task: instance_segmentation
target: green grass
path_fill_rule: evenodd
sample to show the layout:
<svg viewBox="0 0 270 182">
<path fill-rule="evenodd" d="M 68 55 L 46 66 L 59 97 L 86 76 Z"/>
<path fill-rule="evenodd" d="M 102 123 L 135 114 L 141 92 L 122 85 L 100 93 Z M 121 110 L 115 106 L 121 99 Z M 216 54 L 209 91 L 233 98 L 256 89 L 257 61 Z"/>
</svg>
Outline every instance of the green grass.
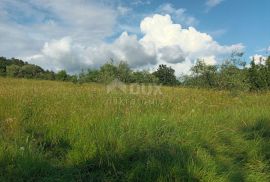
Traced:
<svg viewBox="0 0 270 182">
<path fill-rule="evenodd" d="M 91 84 L 75 85 L 71 83 L 0 78 L 0 181 L 237 181 L 270 181 L 270 93 L 257 94 L 253 93 L 244 93 L 234 96 L 226 92 L 195 89 L 163 87 L 161 96 L 134 95 L 118 92 L 107 94 L 105 85 Z"/>
</svg>

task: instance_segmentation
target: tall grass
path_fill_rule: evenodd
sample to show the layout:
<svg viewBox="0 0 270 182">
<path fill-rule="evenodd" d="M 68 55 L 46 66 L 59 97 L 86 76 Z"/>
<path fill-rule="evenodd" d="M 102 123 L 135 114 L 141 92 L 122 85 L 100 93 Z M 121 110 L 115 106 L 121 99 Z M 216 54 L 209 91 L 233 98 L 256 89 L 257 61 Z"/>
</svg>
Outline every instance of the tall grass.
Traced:
<svg viewBox="0 0 270 182">
<path fill-rule="evenodd" d="M 161 88 L 163 95 L 154 96 L 125 94 L 119 91 L 107 94 L 105 85 L 91 84 L 77 85 L 70 83 L 47 81 L 20 80 L 0 78 L 0 181 L 270 181 L 270 94 L 247 93 L 233 96 L 226 92 L 209 90 L 166 87 Z"/>
</svg>

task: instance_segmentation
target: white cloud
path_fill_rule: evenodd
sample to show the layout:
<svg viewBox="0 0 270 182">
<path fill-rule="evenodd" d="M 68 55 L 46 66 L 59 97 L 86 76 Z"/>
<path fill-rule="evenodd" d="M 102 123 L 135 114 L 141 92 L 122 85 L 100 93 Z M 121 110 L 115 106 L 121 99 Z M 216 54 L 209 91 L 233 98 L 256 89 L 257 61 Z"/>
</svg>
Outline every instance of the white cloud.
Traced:
<svg viewBox="0 0 270 182">
<path fill-rule="evenodd" d="M 53 40 L 49 42 L 46 42 L 43 47 L 39 54 L 33 55 L 34 56 L 25 57 L 25 59 L 34 64 L 40 65 L 41 66 L 45 69 L 47 69 L 57 71 L 64 69 L 68 71 L 69 72 L 73 73 L 77 72 L 90 65 L 89 62 L 88 58 L 86 56 L 85 51 L 83 47 L 77 44 L 73 44 L 72 39 L 69 37 L 65 37 L 59 40 Z"/>
<path fill-rule="evenodd" d="M 59 40 L 55 40 L 46 43 L 39 54 L 32 56 L 24 58 L 34 64 L 41 65 L 43 68 L 52 70 L 57 71 L 65 69 L 69 72 L 74 73 L 79 71 L 85 68 L 94 67 L 98 67 L 100 66 L 110 59 L 114 59 L 116 61 L 127 61 L 131 67 L 136 68 L 147 65 L 152 65 L 156 64 L 156 55 L 147 52 L 137 39 L 136 35 L 129 36 L 125 31 L 122 35 L 111 44 L 103 43 L 97 46 L 86 47 L 86 48 L 79 44 L 72 42 L 72 39 L 70 37 L 66 37 Z"/>
<path fill-rule="evenodd" d="M 150 5 L 151 4 L 151 0 L 133 0 L 131 4 L 137 6 L 146 5 Z"/>
<path fill-rule="evenodd" d="M 192 26 L 197 25 L 199 21 L 194 17 L 189 15 L 186 13 L 186 9 L 181 8 L 177 9 L 174 8 L 172 4 L 168 3 L 162 5 L 158 8 L 158 12 L 164 15 L 169 14 L 179 23 L 186 26 Z"/>
<path fill-rule="evenodd" d="M 125 15 L 131 11 L 132 9 L 128 7 L 122 6 L 121 5 L 117 7 L 117 11 L 118 11 L 120 15 Z"/>
<path fill-rule="evenodd" d="M 256 52 L 266 52 L 266 54 L 269 54 L 270 52 L 270 45 L 269 47 L 257 50 Z"/>
<path fill-rule="evenodd" d="M 206 4 L 207 8 L 207 12 L 208 11 L 212 8 L 215 7 L 224 1 L 225 0 L 207 0 L 205 4 Z"/>
<path fill-rule="evenodd" d="M 169 15 L 164 16 L 157 14 L 151 17 L 147 17 L 141 21 L 141 30 L 144 35 L 141 39 L 138 39 L 136 35 L 129 35 L 125 32 L 112 43 L 101 43 L 97 45 L 84 47 L 81 43 L 73 42 L 71 38 L 64 38 L 56 41 L 52 41 L 45 44 L 40 54 L 27 58 L 30 62 L 41 65 L 48 69 L 53 68 L 58 69 L 66 69 L 70 72 L 80 71 L 84 67 L 97 67 L 103 64 L 109 59 L 121 60 L 126 61 L 134 68 L 146 67 L 151 68 L 155 67 L 159 64 L 165 63 L 176 69 L 176 73 L 179 74 L 188 71 L 194 59 L 199 58 L 204 59 L 207 64 L 214 64 L 218 61 L 218 57 L 224 55 L 229 54 L 236 50 L 243 51 L 243 44 L 238 44 L 227 46 L 219 45 L 212 37 L 207 34 L 199 32 L 195 28 L 191 27 L 187 29 L 182 28 L 180 24 L 174 24 Z"/>
<path fill-rule="evenodd" d="M 211 36 L 216 37 L 214 38 L 220 37 L 227 33 L 227 29 L 219 29 L 212 31 L 208 32 Z"/>
<path fill-rule="evenodd" d="M 176 46 L 188 57 L 192 59 L 199 58 L 205 58 L 213 56 L 222 55 L 230 53 L 235 50 L 243 50 L 243 44 L 237 44 L 229 46 L 222 46 L 217 43 L 211 36 L 205 33 L 201 33 L 194 28 L 190 27 L 186 29 L 182 28 L 180 24 L 174 24 L 171 19 L 169 15 L 164 16 L 160 15 L 155 15 L 152 17 L 148 17 L 144 19 L 141 23 L 141 29 L 145 36 L 140 40 L 144 44 L 154 44 L 157 50 L 165 47 L 172 46 Z"/>
<path fill-rule="evenodd" d="M 60 39 L 63 37 L 69 36 L 73 38 L 73 40 L 84 44 L 88 46 L 92 44 L 100 43 L 104 38 L 111 35 L 114 31 L 113 29 L 117 21 L 117 16 L 124 11 L 123 7 L 118 10 L 112 7 L 94 1 L 76 0 L 78 1 L 68 0 L 31 0 L 25 1 L 15 0 L 11 1 L 7 0 L 0 0 L 0 10 L 1 14 L 0 23 L 1 27 L 0 32 L 2 41 L 5 45 L 0 45 L 0 54 L 6 56 L 24 56 L 26 52 L 35 51 L 41 48 L 44 43 L 54 39 Z M 14 44 L 15 41 L 18 44 Z"/>
<path fill-rule="evenodd" d="M 263 64 L 264 65 L 266 63 L 267 57 L 266 57 L 262 55 L 260 55 L 256 54 L 252 56 L 251 55 L 250 60 L 254 60 L 254 63 L 258 65 L 259 64 Z"/>
</svg>

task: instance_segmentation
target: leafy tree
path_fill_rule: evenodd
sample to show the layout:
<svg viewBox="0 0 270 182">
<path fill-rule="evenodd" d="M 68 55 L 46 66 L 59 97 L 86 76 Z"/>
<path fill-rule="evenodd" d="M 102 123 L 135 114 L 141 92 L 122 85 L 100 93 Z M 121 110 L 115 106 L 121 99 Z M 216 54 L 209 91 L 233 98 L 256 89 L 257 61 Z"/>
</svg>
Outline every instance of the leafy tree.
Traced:
<svg viewBox="0 0 270 182">
<path fill-rule="evenodd" d="M 134 72 L 131 74 L 131 78 L 132 82 L 139 83 L 158 83 L 158 78 L 154 75 L 145 70 L 143 71 L 138 71 Z"/>
<path fill-rule="evenodd" d="M 101 67 L 100 69 L 99 82 L 106 83 L 108 83 L 112 81 L 117 78 L 117 68 L 113 63 L 113 61 L 109 62 L 111 63 L 107 63 L 102 66 Z"/>
<path fill-rule="evenodd" d="M 8 63 L 6 58 L 4 57 L 0 57 L 0 76 L 6 76 L 6 66 L 8 66 Z"/>
<path fill-rule="evenodd" d="M 6 75 L 12 77 L 17 77 L 19 75 L 20 71 L 20 66 L 12 64 L 12 65 L 6 67 Z"/>
<path fill-rule="evenodd" d="M 52 71 L 47 71 L 49 70 L 46 71 L 40 75 L 40 78 L 46 80 L 55 80 L 55 73 Z"/>
<path fill-rule="evenodd" d="M 163 65 L 159 65 L 159 68 L 152 74 L 158 78 L 159 82 L 160 83 L 164 85 L 175 85 L 177 84 L 177 80 L 175 74 L 174 75 L 175 71 L 176 70 L 174 70 L 170 67 L 165 66 L 167 65 L 161 64 Z"/>
<path fill-rule="evenodd" d="M 40 67 L 35 65 L 29 64 L 27 64 L 25 65 L 20 68 L 20 72 L 19 77 L 30 78 L 40 78 L 42 74 L 43 72 L 44 74 L 44 70 Z"/>
<path fill-rule="evenodd" d="M 9 65 L 16 65 L 21 67 L 27 64 L 28 64 L 28 63 L 18 59 L 12 58 L 9 60 L 7 61 L 9 61 Z"/>
<path fill-rule="evenodd" d="M 126 62 L 120 62 L 118 66 L 117 67 L 117 78 L 123 82 L 130 83 L 131 81 L 131 75 L 132 71 L 131 70 Z"/>
<path fill-rule="evenodd" d="M 78 82 L 78 78 L 77 75 L 70 75 L 72 76 L 68 76 L 68 81 L 71 81 L 73 83 L 77 83 Z"/>
<path fill-rule="evenodd" d="M 266 69 L 266 77 L 267 81 L 268 89 L 270 88 L 270 57 L 269 55 L 265 63 Z"/>
<path fill-rule="evenodd" d="M 268 68 L 262 64 L 258 64 L 256 65 L 254 60 L 251 61 L 251 66 L 249 70 L 249 81 L 251 86 L 251 90 L 264 90 L 268 88 L 268 74 L 267 72 Z"/>
<path fill-rule="evenodd" d="M 221 65 L 220 71 L 218 75 L 218 88 L 221 89 L 226 89 L 232 91 L 241 91 L 239 90 L 245 91 L 249 89 L 249 87 L 247 69 L 243 68 L 244 69 L 240 69 L 234 62 L 227 61 Z"/>
<path fill-rule="evenodd" d="M 57 72 L 55 76 L 56 80 L 63 81 L 68 81 L 68 75 L 65 70 L 62 70 L 58 72 L 58 74 Z"/>
<path fill-rule="evenodd" d="M 202 60 L 198 60 L 196 64 L 191 68 L 191 72 L 192 72 L 194 78 L 193 80 L 193 84 L 196 84 L 197 86 L 208 87 L 212 88 L 216 87 L 217 82 L 216 77 L 217 79 L 217 66 L 213 65 L 208 65 Z"/>
<path fill-rule="evenodd" d="M 88 69 L 86 73 L 82 70 L 82 71 L 79 75 L 78 81 L 80 82 L 78 83 L 94 82 L 98 82 L 99 80 L 100 74 L 99 70 L 89 69 Z"/>
</svg>

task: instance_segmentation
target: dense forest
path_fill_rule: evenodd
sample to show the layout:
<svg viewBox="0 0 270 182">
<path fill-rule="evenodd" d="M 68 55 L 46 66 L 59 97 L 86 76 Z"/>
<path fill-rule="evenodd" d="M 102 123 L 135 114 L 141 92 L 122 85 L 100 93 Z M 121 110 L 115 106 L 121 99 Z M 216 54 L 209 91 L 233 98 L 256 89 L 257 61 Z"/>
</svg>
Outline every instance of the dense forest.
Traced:
<svg viewBox="0 0 270 182">
<path fill-rule="evenodd" d="M 242 54 L 233 54 L 229 59 L 224 61 L 221 65 L 208 65 L 202 60 L 197 60 L 195 65 L 191 69 L 189 75 L 183 75 L 178 78 L 175 75 L 175 70 L 165 65 L 159 65 L 158 69 L 152 73 L 148 71 L 133 71 L 126 62 L 121 62 L 117 64 L 112 60 L 103 65 L 98 69 L 92 69 L 82 70 L 80 74 L 76 75 L 69 75 L 64 69 L 56 73 L 52 71 L 46 70 L 36 65 L 31 64 L 15 58 L 8 59 L 4 57 L 0 57 L 0 76 L 9 77 L 33 79 L 55 80 L 62 81 L 71 81 L 74 83 L 86 83 L 91 82 L 104 83 L 108 83 L 117 78 L 121 81 L 127 83 L 140 83 L 153 84 L 151 83 L 174 86 L 179 85 L 191 87 L 208 88 L 224 90 L 257 91 L 270 89 L 270 56 L 265 60 L 262 59 L 260 62 L 255 64 L 254 59 L 247 67 L 247 63 L 241 59 Z"/>
</svg>

